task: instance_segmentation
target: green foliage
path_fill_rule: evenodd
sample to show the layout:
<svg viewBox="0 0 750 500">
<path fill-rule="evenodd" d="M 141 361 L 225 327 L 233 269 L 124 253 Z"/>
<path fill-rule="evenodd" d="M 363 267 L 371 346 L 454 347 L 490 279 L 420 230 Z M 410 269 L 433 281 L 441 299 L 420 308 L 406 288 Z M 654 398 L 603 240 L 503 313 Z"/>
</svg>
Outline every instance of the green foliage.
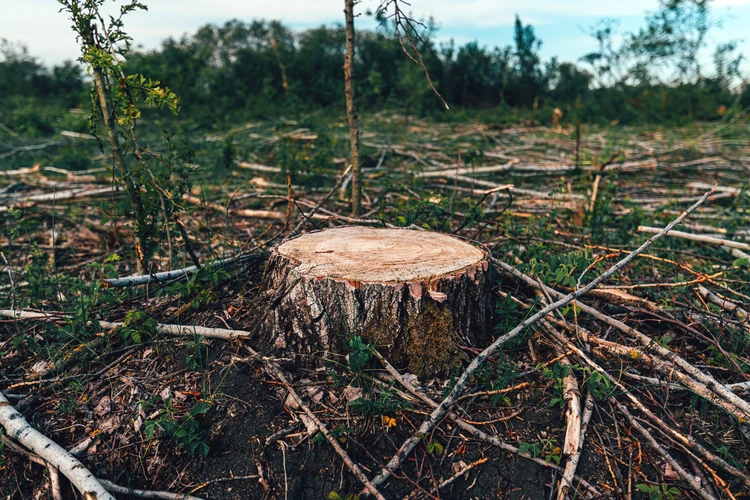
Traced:
<svg viewBox="0 0 750 500">
<path fill-rule="evenodd" d="M 549 406 L 554 407 L 555 405 L 564 406 L 563 392 L 564 390 L 564 378 L 572 373 L 578 366 L 565 365 L 558 362 L 555 362 L 551 367 L 547 366 L 542 367 L 542 377 L 554 382 L 553 387 L 555 396 L 551 400 Z"/>
<path fill-rule="evenodd" d="M 327 499 L 332 500 L 359 500 L 359 496 L 355 494 L 351 493 L 347 494 L 344 498 L 338 493 L 335 491 L 331 491 L 328 495 Z"/>
<path fill-rule="evenodd" d="M 660 485 L 642 484 L 636 484 L 636 489 L 641 492 L 650 496 L 650 500 L 676 500 L 682 496 L 682 492 L 676 487 L 671 487 L 665 483 L 661 483 Z"/>
<path fill-rule="evenodd" d="M 583 250 L 567 253 L 553 254 L 549 258 L 539 259 L 535 257 L 530 258 L 524 266 L 526 273 L 537 276 L 547 285 L 553 287 L 565 287 L 571 289 L 575 289 L 577 285 L 578 276 L 586 270 L 593 259 L 590 249 Z M 585 279 L 582 284 L 586 283 Z"/>
<path fill-rule="evenodd" d="M 190 409 L 188 413 L 180 416 L 171 399 L 169 398 L 164 401 L 164 406 L 160 411 L 158 418 L 146 421 L 144 425 L 145 434 L 150 440 L 159 435 L 167 436 L 177 445 L 178 450 L 185 450 L 189 457 L 198 456 L 205 459 L 209 452 L 208 435 L 199 422 L 199 417 L 206 414 L 211 410 L 211 406 L 205 402 L 198 402 Z"/>
<path fill-rule="evenodd" d="M 350 352 L 348 356 L 348 368 L 353 375 L 352 385 L 357 386 L 359 382 L 361 382 L 362 373 L 368 366 L 373 356 L 374 348 L 373 344 L 365 343 L 360 336 L 355 335 L 349 342 Z"/>
<path fill-rule="evenodd" d="M 542 457 L 549 463 L 554 462 L 559 465 L 561 458 L 561 450 L 557 443 L 556 438 L 551 437 L 549 438 L 542 438 L 540 441 L 532 443 L 524 442 L 519 442 L 519 453 L 525 453 L 535 458 Z"/>
<path fill-rule="evenodd" d="M 404 409 L 412 408 L 409 403 L 399 399 L 396 392 L 393 388 L 395 382 L 391 382 L 387 387 L 383 384 L 379 384 L 370 391 L 368 397 L 361 397 L 349 402 L 348 406 L 353 412 L 368 415 L 390 415 Z"/>
<path fill-rule="evenodd" d="M 494 391 L 507 388 L 517 375 L 517 368 L 514 362 L 508 358 L 502 350 L 498 350 L 491 362 L 489 361 L 480 366 L 474 373 L 473 381 L 483 385 L 483 390 Z M 504 394 L 494 394 L 489 397 L 491 405 L 510 404 L 509 398 Z"/>
<path fill-rule="evenodd" d="M 136 133 L 136 126 L 142 115 L 141 107 L 145 105 L 155 109 L 168 108 L 174 113 L 179 112 L 179 99 L 174 93 L 158 81 L 136 73 L 127 74 L 120 57 L 128 54 L 131 38 L 124 30 L 123 17 L 129 13 L 146 9 L 145 5 L 135 0 L 125 1 L 120 7 L 119 17 L 110 17 L 108 24 L 100 13 L 105 0 L 58 0 L 64 12 L 69 15 L 81 49 L 81 60 L 93 75 L 93 87 L 91 91 L 91 133 L 96 137 L 98 123 L 105 131 L 112 151 L 115 178 L 128 195 L 130 205 L 122 207 L 126 215 L 132 214 L 136 224 L 136 256 L 140 272 L 144 272 L 158 245 L 159 237 L 170 238 L 173 216 L 181 210 L 181 204 L 176 202 L 189 188 L 188 177 L 192 168 L 177 165 L 175 150 L 171 143 L 171 136 L 165 132 L 166 154 L 153 153 L 140 143 Z"/>
<path fill-rule="evenodd" d="M 353 429 L 342 424 L 340 424 L 328 431 L 328 436 L 344 444 L 347 440 L 347 436 L 353 431 Z M 314 444 L 321 444 L 327 441 L 326 437 L 320 431 L 310 440 Z"/>
<path fill-rule="evenodd" d="M 597 371 L 584 367 L 583 371 L 585 375 L 584 383 L 587 385 L 589 390 L 596 400 L 600 401 L 612 395 L 614 388 L 609 378 Z"/>
<path fill-rule="evenodd" d="M 737 41 L 719 40 L 711 57 L 706 42 L 721 21 L 706 0 L 664 0 L 644 18 L 644 27 L 634 32 L 621 32 L 615 21 L 605 19 L 590 29 L 596 48 L 577 63 L 559 63 L 555 58 L 543 63 L 540 52 L 542 43 L 532 26 L 517 18 L 507 46 L 483 47 L 478 42 L 437 44 L 438 26 L 431 20 L 407 26 L 434 84 L 453 109 L 498 109 L 497 115 L 519 119 L 513 108 L 533 109 L 532 120 L 548 123 L 552 108 L 561 108 L 565 122 L 670 123 L 695 119 L 720 120 L 720 105 L 729 113 L 748 104 L 734 90 L 742 78 Z M 176 110 L 180 104 L 170 88 L 183 97 L 185 113 L 203 125 L 223 127 L 247 117 L 343 106 L 341 63 L 343 59 L 345 36 L 343 26 L 323 27 L 296 32 L 276 21 L 229 21 L 222 25 L 206 25 L 189 35 L 165 40 L 159 50 L 134 51 L 123 25 L 123 15 L 145 8 L 141 2 L 126 0 L 121 5 L 122 14 L 112 19 L 106 29 L 98 29 L 93 39 L 82 36 L 82 59 L 89 65 L 112 69 L 110 76 L 131 91 L 113 95 L 124 129 L 141 115 L 138 103 Z M 424 70 L 413 62 L 400 46 L 393 23 L 382 18 L 379 29 L 357 31 L 355 69 L 358 101 L 365 110 L 395 106 L 407 116 L 436 113 L 443 107 L 425 81 Z M 69 62 L 47 70 L 22 47 L 5 42 L 0 47 L 0 101 L 13 102 L 0 108 L 0 121 L 18 132 L 48 135 L 54 132 L 55 117 L 39 114 L 39 100 L 58 103 L 61 111 L 84 102 L 85 84 L 79 67 Z M 89 34 L 103 0 L 59 0 L 67 12 L 78 9 L 73 28 L 80 34 Z M 142 75 L 159 75 L 161 83 Z M 713 60 L 712 72 L 703 66 Z M 127 52 L 124 62 L 117 56 Z"/>
<path fill-rule="evenodd" d="M 200 370 L 205 369 L 208 356 L 208 347 L 203 341 L 203 337 L 199 335 L 193 335 L 193 340 L 187 343 L 188 352 L 186 356 L 186 365 L 191 370 Z"/>
<path fill-rule="evenodd" d="M 166 287 L 158 293 L 161 295 L 180 295 L 192 309 L 196 310 L 211 303 L 216 299 L 217 295 L 214 289 L 221 283 L 229 278 L 229 274 L 219 266 L 203 266 L 196 272 L 191 274 L 186 281 L 178 281 Z"/>
<path fill-rule="evenodd" d="M 439 442 L 435 441 L 431 441 L 427 443 L 427 452 L 432 455 L 438 457 L 442 455 L 444 448 Z"/>
<path fill-rule="evenodd" d="M 156 332 L 157 322 L 145 312 L 137 310 L 133 310 L 126 313 L 121 332 L 124 340 L 133 342 L 135 344 L 141 344 L 144 340 L 149 339 L 154 337 Z"/>
</svg>

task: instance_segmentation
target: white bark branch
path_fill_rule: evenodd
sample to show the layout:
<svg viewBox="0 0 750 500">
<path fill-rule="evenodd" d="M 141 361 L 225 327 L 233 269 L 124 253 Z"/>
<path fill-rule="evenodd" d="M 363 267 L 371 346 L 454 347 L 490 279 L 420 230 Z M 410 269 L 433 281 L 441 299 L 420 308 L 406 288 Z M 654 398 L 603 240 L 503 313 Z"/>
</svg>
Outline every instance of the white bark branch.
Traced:
<svg viewBox="0 0 750 500">
<path fill-rule="evenodd" d="M 77 490 L 81 492 L 84 500 L 114 500 L 114 498 L 85 466 L 62 447 L 32 427 L 20 413 L 9 403 L 4 394 L 0 391 L 0 423 L 4 428 L 8 436 L 22 445 L 40 457 L 51 466 L 55 468 L 66 477 Z"/>
</svg>

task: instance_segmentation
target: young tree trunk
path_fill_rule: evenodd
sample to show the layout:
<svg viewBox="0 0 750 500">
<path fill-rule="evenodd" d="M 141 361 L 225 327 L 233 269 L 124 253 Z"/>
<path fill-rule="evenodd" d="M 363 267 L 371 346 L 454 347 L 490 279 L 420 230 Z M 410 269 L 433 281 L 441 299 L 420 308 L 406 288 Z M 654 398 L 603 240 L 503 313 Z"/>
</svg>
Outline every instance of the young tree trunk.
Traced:
<svg viewBox="0 0 750 500">
<path fill-rule="evenodd" d="M 264 280 L 271 305 L 260 334 L 268 349 L 281 356 L 298 358 L 298 362 L 308 366 L 318 364 L 332 354 L 347 354 L 350 340 L 356 335 L 373 344 L 395 364 L 407 367 L 414 373 L 431 374 L 450 371 L 458 362 L 462 351 L 459 346 L 486 345 L 490 339 L 492 312 L 488 258 L 485 252 L 456 238 L 438 233 L 400 229 L 380 229 L 361 227 L 344 227 L 303 234 L 272 249 Z"/>
<path fill-rule="evenodd" d="M 115 164 L 132 204 L 136 222 L 136 246 L 137 268 L 138 275 L 147 272 L 145 249 L 149 247 L 143 239 L 142 229 L 146 223 L 140 193 L 138 188 L 132 179 L 117 135 L 114 112 L 111 108 L 110 100 L 103 73 L 101 68 L 93 67 L 94 85 L 103 119 L 112 151 Z"/>
<path fill-rule="evenodd" d="M 358 118 L 354 100 L 353 70 L 355 45 L 354 16 L 354 0 L 345 0 L 345 6 L 346 46 L 344 71 L 345 87 L 346 109 L 350 132 L 350 160 L 352 167 L 352 217 L 359 217 L 361 210 L 361 177 Z"/>
</svg>

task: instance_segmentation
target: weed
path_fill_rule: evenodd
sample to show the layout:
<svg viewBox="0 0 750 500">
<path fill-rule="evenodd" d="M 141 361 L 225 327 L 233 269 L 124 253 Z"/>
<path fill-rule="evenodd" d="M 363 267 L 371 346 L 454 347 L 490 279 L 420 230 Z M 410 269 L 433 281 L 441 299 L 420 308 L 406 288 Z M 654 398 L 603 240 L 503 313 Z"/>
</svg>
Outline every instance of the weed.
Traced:
<svg viewBox="0 0 750 500">
<path fill-rule="evenodd" d="M 187 343 L 187 347 L 188 351 L 186 357 L 186 365 L 191 370 L 203 370 L 206 366 L 208 354 L 208 347 L 203 341 L 203 337 L 197 334 L 193 336 L 193 340 Z"/>
<path fill-rule="evenodd" d="M 164 401 L 164 406 L 157 419 L 147 421 L 144 426 L 146 436 L 150 439 L 154 439 L 157 435 L 162 434 L 168 437 L 176 444 L 178 449 L 183 450 L 191 457 L 198 456 L 205 459 L 209 453 L 208 434 L 201 426 L 198 417 L 209 412 L 212 407 L 207 403 L 202 401 L 195 404 L 186 415 L 178 416 L 177 411 L 170 397 Z"/>
<path fill-rule="evenodd" d="M 156 332 L 157 322 L 146 313 L 139 310 L 134 310 L 126 313 L 121 332 L 123 340 L 132 342 L 135 344 L 141 344 L 146 339 L 154 338 Z"/>
<path fill-rule="evenodd" d="M 682 496 L 682 492 L 676 487 L 671 487 L 665 483 L 661 483 L 660 485 L 642 484 L 637 484 L 636 487 L 637 490 L 650 496 L 650 500 L 675 500 Z"/>
<path fill-rule="evenodd" d="M 526 453 L 535 458 L 544 457 L 545 461 L 549 463 L 554 462 L 559 465 L 561 458 L 561 450 L 557 443 L 556 438 L 552 437 L 548 438 L 542 438 L 540 441 L 532 443 L 524 442 L 519 443 L 519 453 Z"/>
</svg>

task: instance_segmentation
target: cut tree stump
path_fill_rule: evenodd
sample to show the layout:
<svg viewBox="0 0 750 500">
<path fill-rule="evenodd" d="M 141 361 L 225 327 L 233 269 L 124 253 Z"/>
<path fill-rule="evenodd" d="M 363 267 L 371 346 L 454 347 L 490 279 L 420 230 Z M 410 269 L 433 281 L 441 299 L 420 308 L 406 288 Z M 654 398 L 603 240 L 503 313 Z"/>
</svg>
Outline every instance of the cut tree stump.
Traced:
<svg viewBox="0 0 750 500">
<path fill-rule="evenodd" d="M 490 290 L 489 261 L 486 252 L 455 237 L 426 231 L 361 227 L 342 227 L 303 234 L 272 249 L 264 279 L 270 298 L 270 306 L 261 335 L 268 349 L 278 355 L 294 357 L 306 365 L 319 364 L 333 354 L 347 354 L 349 341 L 356 335 L 373 344 L 394 364 L 402 366 L 417 374 L 432 374 L 449 371 L 459 360 L 462 346 L 476 346 L 486 344 L 490 338 L 493 309 Z"/>
</svg>

